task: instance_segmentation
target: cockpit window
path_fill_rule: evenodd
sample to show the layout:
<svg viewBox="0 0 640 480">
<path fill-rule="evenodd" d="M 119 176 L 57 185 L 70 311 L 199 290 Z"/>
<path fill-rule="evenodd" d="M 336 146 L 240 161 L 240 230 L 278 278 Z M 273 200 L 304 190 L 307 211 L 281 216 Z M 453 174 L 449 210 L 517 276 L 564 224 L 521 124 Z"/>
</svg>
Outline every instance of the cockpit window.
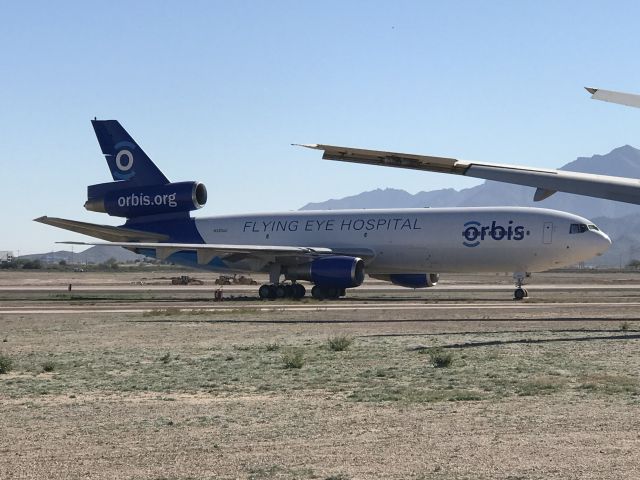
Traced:
<svg viewBox="0 0 640 480">
<path fill-rule="evenodd" d="M 595 231 L 599 231 L 599 229 L 596 225 L 592 224 L 588 224 L 588 229 L 591 230 Z"/>
<path fill-rule="evenodd" d="M 571 224 L 570 227 L 570 234 L 574 234 L 583 233 L 587 231 L 589 227 L 585 224 Z"/>
</svg>

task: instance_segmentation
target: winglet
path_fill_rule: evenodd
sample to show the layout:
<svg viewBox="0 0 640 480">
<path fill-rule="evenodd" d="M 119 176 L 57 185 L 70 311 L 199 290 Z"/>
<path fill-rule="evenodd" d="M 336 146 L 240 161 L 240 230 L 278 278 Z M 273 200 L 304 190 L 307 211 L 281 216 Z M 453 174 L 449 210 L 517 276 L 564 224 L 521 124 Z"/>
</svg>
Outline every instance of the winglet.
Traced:
<svg viewBox="0 0 640 480">
<path fill-rule="evenodd" d="M 595 95 L 598 90 L 597 88 L 585 87 L 584 87 L 590 94 Z"/>
</svg>

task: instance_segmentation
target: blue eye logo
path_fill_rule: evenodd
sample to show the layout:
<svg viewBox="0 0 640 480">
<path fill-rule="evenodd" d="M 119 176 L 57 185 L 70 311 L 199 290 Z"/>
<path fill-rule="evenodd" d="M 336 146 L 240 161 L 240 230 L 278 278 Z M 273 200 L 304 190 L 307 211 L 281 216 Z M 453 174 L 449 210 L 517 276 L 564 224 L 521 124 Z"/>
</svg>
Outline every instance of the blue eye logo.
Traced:
<svg viewBox="0 0 640 480">
<path fill-rule="evenodd" d="M 134 156 L 132 152 L 137 148 L 137 145 L 127 141 L 118 143 L 113 147 L 117 152 L 115 159 L 115 164 L 116 170 L 112 173 L 117 180 L 128 180 L 135 176 L 135 171 L 132 170 L 134 163 Z"/>
<path fill-rule="evenodd" d="M 476 221 L 469 221 L 464 224 L 465 228 L 463 232 L 463 236 L 466 241 L 463 241 L 463 245 L 470 247 L 475 247 L 481 243 L 478 239 L 480 235 L 480 231 L 479 227 L 482 225 Z"/>
</svg>

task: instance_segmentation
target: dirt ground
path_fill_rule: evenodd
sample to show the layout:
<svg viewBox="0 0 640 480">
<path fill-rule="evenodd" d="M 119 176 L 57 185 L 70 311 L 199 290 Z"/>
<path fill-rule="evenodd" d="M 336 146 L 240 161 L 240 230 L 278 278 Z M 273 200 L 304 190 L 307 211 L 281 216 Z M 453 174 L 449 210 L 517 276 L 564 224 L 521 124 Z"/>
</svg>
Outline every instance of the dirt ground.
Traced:
<svg viewBox="0 0 640 480">
<path fill-rule="evenodd" d="M 254 298 L 232 300 L 230 310 L 210 310 L 210 290 L 131 291 L 99 290 L 100 285 L 130 285 L 141 280 L 133 274 L 70 274 L 98 289 L 69 294 L 60 289 L 70 277 L 33 274 L 21 278 L 18 290 L 2 290 L 2 286 L 16 285 L 15 277 L 0 276 L 0 358 L 11 361 L 9 372 L 0 375 L 0 478 L 281 479 L 640 479 L 640 315 L 640 277 L 636 274 L 548 274 L 536 278 L 536 297 L 517 305 L 508 297 L 510 278 L 501 276 L 459 276 L 448 279 L 441 293 L 396 290 L 368 291 L 307 311 L 286 310 L 287 303 L 271 302 L 272 308 L 261 310 Z M 142 312 L 99 311 L 104 306 L 146 305 Z M 503 282 L 498 288 L 475 291 L 469 287 L 491 283 L 497 279 Z M 401 303 L 415 303 L 418 298 L 426 308 L 400 309 Z M 51 309 L 76 307 L 79 312 L 58 314 Z M 435 367 L 437 360 L 449 356 L 450 365 Z M 28 291 L 34 284 L 52 289 Z M 345 350 L 331 349 L 341 339 Z M 330 310 L 341 302 L 350 308 Z M 185 303 L 201 307 L 180 310 Z"/>
</svg>

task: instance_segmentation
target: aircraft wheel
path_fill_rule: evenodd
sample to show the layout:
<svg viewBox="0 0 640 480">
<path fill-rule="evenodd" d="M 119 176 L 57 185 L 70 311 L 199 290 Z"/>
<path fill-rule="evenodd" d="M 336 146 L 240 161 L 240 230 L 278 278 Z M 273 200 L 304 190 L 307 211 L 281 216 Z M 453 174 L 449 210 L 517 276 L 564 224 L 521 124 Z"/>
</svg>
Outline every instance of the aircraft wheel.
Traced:
<svg viewBox="0 0 640 480">
<path fill-rule="evenodd" d="M 274 287 L 275 293 L 275 298 L 281 299 L 286 297 L 287 295 L 287 289 L 286 285 L 280 284 Z"/>
<path fill-rule="evenodd" d="M 339 296 L 342 297 L 346 296 L 346 289 L 342 288 L 341 290 L 340 288 L 340 292 Z"/>
<path fill-rule="evenodd" d="M 325 298 L 325 294 L 324 289 L 320 287 L 316 284 L 312 289 L 311 293 L 313 298 L 317 299 L 318 300 L 322 300 Z"/>
<path fill-rule="evenodd" d="M 304 286 L 300 284 L 293 284 L 292 287 L 294 295 L 293 294 L 294 298 L 295 298 L 299 299 L 304 297 L 306 293 L 306 290 Z"/>
<path fill-rule="evenodd" d="M 264 284 L 260 286 L 258 293 L 260 298 L 264 300 L 264 299 L 268 299 L 272 298 L 272 286 L 270 285 Z"/>
<path fill-rule="evenodd" d="M 527 295 L 526 290 L 522 288 L 516 288 L 514 292 L 514 299 L 516 300 L 520 300 L 524 299 Z"/>
<path fill-rule="evenodd" d="M 340 298 L 339 297 L 341 290 L 335 287 L 327 287 L 325 290 L 325 294 L 327 298 L 334 299 Z"/>
</svg>

